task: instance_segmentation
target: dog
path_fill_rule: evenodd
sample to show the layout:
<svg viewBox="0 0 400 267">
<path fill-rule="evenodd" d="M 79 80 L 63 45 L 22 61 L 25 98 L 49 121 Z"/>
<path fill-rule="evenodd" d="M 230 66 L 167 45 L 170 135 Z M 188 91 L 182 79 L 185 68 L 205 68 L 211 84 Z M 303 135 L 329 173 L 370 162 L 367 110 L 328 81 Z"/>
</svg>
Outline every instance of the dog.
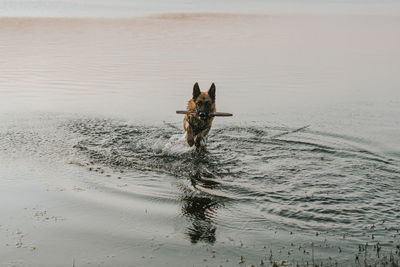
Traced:
<svg viewBox="0 0 400 267">
<path fill-rule="evenodd" d="M 188 100 L 187 110 L 192 113 L 185 115 L 184 120 L 183 126 L 186 133 L 186 141 L 191 148 L 194 144 L 198 149 L 201 145 L 202 141 L 209 132 L 211 128 L 213 119 L 211 115 L 212 113 L 216 112 L 215 95 L 216 88 L 213 82 L 210 88 L 207 92 L 201 92 L 197 81 L 194 85 L 192 99 Z"/>
</svg>

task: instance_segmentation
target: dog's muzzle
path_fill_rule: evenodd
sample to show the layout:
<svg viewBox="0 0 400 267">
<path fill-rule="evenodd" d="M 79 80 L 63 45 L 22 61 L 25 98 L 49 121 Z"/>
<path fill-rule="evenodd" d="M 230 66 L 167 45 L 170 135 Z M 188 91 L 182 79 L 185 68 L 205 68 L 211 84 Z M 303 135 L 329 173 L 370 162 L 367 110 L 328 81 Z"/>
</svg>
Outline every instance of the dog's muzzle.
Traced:
<svg viewBox="0 0 400 267">
<path fill-rule="evenodd" d="M 200 111 L 199 110 L 198 115 L 200 118 L 200 119 L 204 120 L 208 118 L 208 114 L 206 112 Z"/>
</svg>

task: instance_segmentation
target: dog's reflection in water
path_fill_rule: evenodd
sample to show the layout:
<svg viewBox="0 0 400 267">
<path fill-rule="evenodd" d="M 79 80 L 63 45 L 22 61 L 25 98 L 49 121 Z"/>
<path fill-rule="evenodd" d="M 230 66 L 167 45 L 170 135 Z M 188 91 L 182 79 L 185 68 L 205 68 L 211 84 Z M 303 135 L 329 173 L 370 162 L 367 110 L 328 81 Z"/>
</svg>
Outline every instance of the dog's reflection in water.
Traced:
<svg viewBox="0 0 400 267">
<path fill-rule="evenodd" d="M 216 240 L 216 227 L 213 221 L 216 211 L 221 204 L 212 199 L 204 197 L 183 197 L 182 213 L 187 216 L 190 221 L 190 226 L 187 227 L 185 234 L 189 237 L 191 242 L 194 243 L 201 241 L 209 243 L 214 243 Z"/>
<path fill-rule="evenodd" d="M 181 197 L 182 203 L 181 211 L 183 215 L 188 218 L 190 224 L 186 229 L 185 233 L 189 238 L 192 243 L 202 242 L 213 243 L 216 241 L 216 226 L 214 220 L 219 208 L 224 205 L 223 198 L 217 196 L 209 195 L 205 193 L 193 192 L 187 192 Z M 204 149 L 203 151 L 196 151 L 197 155 L 192 160 L 191 184 L 195 188 L 203 188 L 207 190 L 212 190 L 218 187 L 219 183 L 202 177 L 206 166 L 208 169 L 211 167 L 208 160 L 207 153 Z"/>
</svg>

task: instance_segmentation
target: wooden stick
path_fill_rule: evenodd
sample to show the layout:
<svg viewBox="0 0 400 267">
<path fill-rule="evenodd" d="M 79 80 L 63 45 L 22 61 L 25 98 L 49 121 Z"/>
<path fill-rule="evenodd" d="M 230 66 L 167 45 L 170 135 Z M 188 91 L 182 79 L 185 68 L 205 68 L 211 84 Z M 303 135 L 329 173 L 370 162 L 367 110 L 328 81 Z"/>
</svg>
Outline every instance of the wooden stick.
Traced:
<svg viewBox="0 0 400 267">
<path fill-rule="evenodd" d="M 232 113 L 220 112 L 213 112 L 215 113 L 211 113 L 210 116 L 214 117 L 215 116 L 222 117 L 226 117 L 233 116 L 233 115 Z"/>
<path fill-rule="evenodd" d="M 211 117 L 222 117 L 233 116 L 233 114 L 224 112 L 215 112 L 210 114 Z M 183 110 L 179 110 L 175 112 L 178 114 L 195 114 L 197 113 L 193 111 Z"/>
</svg>

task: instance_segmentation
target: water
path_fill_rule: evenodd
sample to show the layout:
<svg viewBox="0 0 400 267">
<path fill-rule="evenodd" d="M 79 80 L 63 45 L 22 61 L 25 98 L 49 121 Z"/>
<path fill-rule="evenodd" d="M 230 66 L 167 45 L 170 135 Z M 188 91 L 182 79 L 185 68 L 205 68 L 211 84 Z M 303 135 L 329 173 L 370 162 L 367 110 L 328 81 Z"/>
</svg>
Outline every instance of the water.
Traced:
<svg viewBox="0 0 400 267">
<path fill-rule="evenodd" d="M 400 148 L 399 89 L 399 21 L 398 16 L 333 14 L 328 15 L 164 14 L 138 18 L 91 19 L 55 18 L 0 18 L 0 50 L 2 55 L 0 85 L 0 174 L 1 180 L 0 265 L 17 265 L 124 265 L 130 263 L 155 266 L 226 265 L 271 263 L 304 265 L 314 263 L 352 265 L 390 261 L 390 252 L 397 261 L 399 252 Z M 182 131 L 182 117 L 174 112 L 185 107 L 195 80 L 204 91 L 215 81 L 217 88 L 217 110 L 235 113 L 232 118 L 216 118 L 205 150 L 197 151 L 184 145 Z"/>
<path fill-rule="evenodd" d="M 397 0 L 385 0 L 381 1 L 371 0 L 356 0 L 348 1 L 326 0 L 322 1 L 310 0 L 293 1 L 265 0 L 251 0 L 249 1 L 237 0 L 230 1 L 226 0 L 212 1 L 208 0 L 199 1 L 181 0 L 168 0 L 161 2 L 152 0 L 150 1 L 139 1 L 119 0 L 110 2 L 106 0 L 87 0 L 83 1 L 71 0 L 67 1 L 53 0 L 0 0 L 0 16 L 5 17 L 104 17 L 114 18 L 144 16 L 156 14 L 177 13 L 247 13 L 252 14 L 256 13 L 267 14 L 342 14 L 346 13 L 355 14 L 373 14 L 398 15 L 400 11 L 400 6 Z"/>
</svg>

